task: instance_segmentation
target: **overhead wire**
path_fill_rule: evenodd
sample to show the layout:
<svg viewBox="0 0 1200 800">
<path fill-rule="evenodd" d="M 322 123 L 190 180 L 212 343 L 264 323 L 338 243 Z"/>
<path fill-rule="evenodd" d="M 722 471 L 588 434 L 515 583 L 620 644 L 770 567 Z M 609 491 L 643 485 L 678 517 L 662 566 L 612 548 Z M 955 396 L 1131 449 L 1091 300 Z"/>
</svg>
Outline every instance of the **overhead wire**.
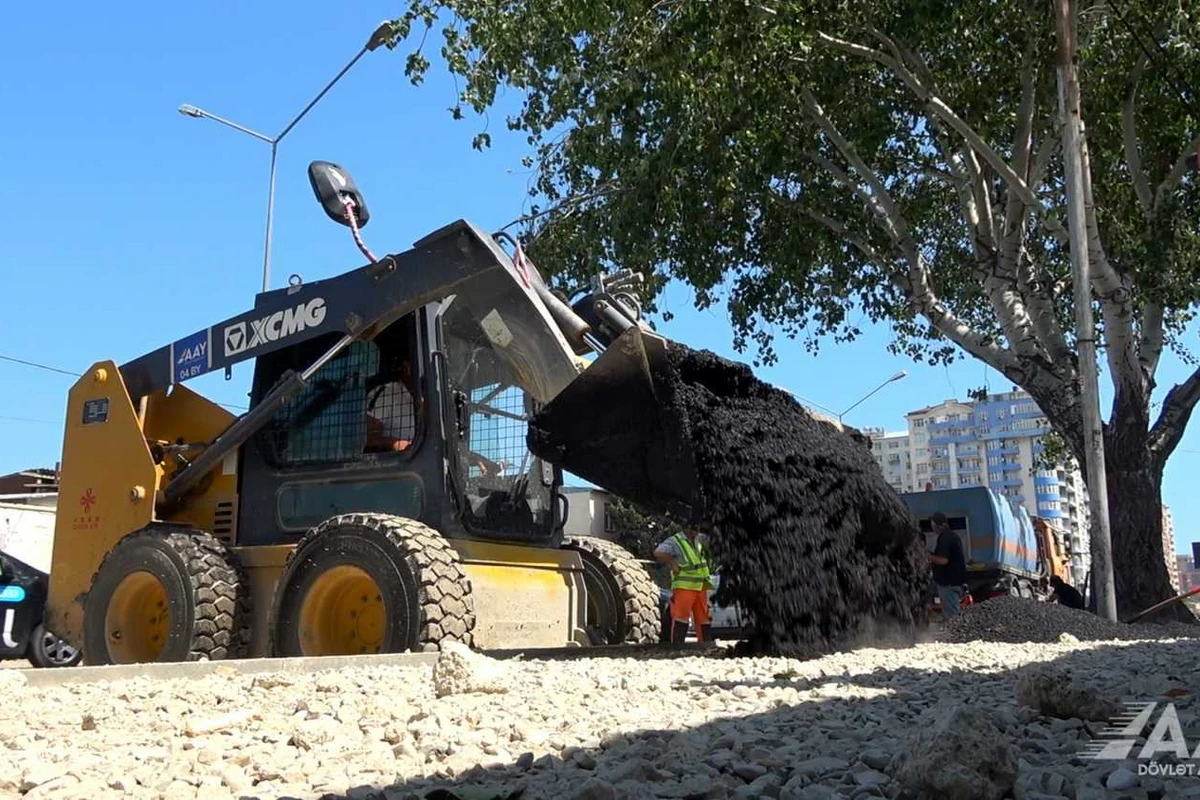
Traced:
<svg viewBox="0 0 1200 800">
<path fill-rule="evenodd" d="M 6 361 L 50 372 L 78 378 L 82 376 L 82 373 L 76 372 L 37 362 L 0 354 L 0 361 Z M 247 410 L 249 406 L 214 401 L 218 405 L 228 408 L 238 410 Z"/>
</svg>

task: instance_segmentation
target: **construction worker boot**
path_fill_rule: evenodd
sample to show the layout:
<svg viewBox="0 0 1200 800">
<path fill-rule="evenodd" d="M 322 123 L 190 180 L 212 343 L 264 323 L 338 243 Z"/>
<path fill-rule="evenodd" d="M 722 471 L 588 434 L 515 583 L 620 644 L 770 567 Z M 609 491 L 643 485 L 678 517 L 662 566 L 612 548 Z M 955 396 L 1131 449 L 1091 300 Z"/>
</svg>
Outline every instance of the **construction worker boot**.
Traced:
<svg viewBox="0 0 1200 800">
<path fill-rule="evenodd" d="M 700 640 L 703 647 L 715 647 L 716 645 L 712 638 L 711 627 L 711 623 L 700 625 Z"/>
<path fill-rule="evenodd" d="M 684 644 L 690 627 L 689 621 L 682 621 L 673 620 L 671 635 L 671 643 L 676 644 Z"/>
</svg>

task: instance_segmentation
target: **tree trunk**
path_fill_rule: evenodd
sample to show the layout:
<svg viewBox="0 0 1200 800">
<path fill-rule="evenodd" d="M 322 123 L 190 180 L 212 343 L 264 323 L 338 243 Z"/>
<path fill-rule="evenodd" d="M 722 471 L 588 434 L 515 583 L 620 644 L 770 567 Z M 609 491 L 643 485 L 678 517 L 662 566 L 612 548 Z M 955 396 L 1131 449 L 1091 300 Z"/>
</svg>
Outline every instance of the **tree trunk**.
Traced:
<svg viewBox="0 0 1200 800">
<path fill-rule="evenodd" d="M 1162 475 L 1161 466 L 1156 465 L 1149 448 L 1149 404 L 1139 391 L 1118 386 L 1111 421 L 1105 428 L 1105 451 L 1109 512 L 1118 618 L 1123 620 L 1177 593 L 1170 583 L 1166 560 L 1175 556 L 1164 552 L 1161 492 Z M 1176 603 L 1141 619 L 1145 622 L 1196 621 L 1186 607 Z"/>
<path fill-rule="evenodd" d="M 1123 620 L 1177 593 L 1170 585 L 1166 557 L 1174 558 L 1174 553 L 1164 554 L 1161 490 L 1161 476 L 1151 468 L 1126 468 L 1114 458 L 1108 462 L 1108 496 L 1118 617 Z M 1139 620 L 1143 622 L 1195 621 L 1194 617 L 1182 603 L 1176 603 Z"/>
<path fill-rule="evenodd" d="M 1170 585 L 1166 557 L 1174 558 L 1174 553 L 1165 554 L 1162 540 L 1161 467 L 1156 466 L 1149 447 L 1149 404 L 1139 387 L 1118 386 L 1111 419 L 1104 427 L 1109 516 L 1118 618 L 1123 620 L 1178 593 Z M 1067 440 L 1083 474 L 1085 485 L 1091 483 L 1086 467 L 1081 409 L 1076 392 L 1056 391 L 1049 384 L 1028 389 L 1051 423 Z M 1142 618 L 1139 622 L 1197 621 L 1194 615 L 1180 602 Z"/>
</svg>

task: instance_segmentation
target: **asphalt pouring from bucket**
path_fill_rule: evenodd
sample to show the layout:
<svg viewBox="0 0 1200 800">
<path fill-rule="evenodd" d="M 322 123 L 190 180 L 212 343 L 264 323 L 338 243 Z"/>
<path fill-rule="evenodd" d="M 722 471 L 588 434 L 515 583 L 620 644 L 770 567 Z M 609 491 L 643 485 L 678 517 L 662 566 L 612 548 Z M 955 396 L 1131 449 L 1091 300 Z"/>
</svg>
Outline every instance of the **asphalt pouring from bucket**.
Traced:
<svg viewBox="0 0 1200 800">
<path fill-rule="evenodd" d="M 846 647 L 913 639 L 927 621 L 930 579 L 924 543 L 914 516 L 878 470 L 865 440 L 812 416 L 790 395 L 757 379 L 748 366 L 671 342 L 651 364 L 656 409 L 631 409 L 631 419 L 659 414 L 658 428 L 672 428 L 687 446 L 674 442 L 672 452 L 690 451 L 674 468 L 695 472 L 681 480 L 655 480 L 662 485 L 695 485 L 689 519 L 710 529 L 711 554 L 721 575 L 720 602 L 736 602 L 750 619 L 753 632 L 739 652 L 810 657 Z M 629 475 L 647 475 L 647 461 L 661 468 L 662 455 L 629 448 L 604 459 L 606 431 L 592 429 L 587 443 L 575 451 L 564 438 L 580 437 L 580 431 L 555 431 L 555 423 L 570 409 L 559 408 L 557 419 L 552 405 L 546 409 L 548 419 L 533 418 L 530 446 L 543 457 L 567 456 L 566 468 L 657 513 L 678 510 L 678 499 L 629 481 Z M 611 391 L 603 402 L 616 403 L 633 393 Z M 610 405 L 601 414 L 617 418 Z M 614 440 L 629 434 L 613 429 Z"/>
</svg>

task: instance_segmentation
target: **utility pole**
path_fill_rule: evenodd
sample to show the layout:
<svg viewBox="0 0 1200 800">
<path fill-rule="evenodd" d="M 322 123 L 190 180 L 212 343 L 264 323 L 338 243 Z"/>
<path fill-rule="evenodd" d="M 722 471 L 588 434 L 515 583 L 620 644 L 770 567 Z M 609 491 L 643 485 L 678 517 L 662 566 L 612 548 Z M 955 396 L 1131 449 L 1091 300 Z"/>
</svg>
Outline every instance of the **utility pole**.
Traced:
<svg viewBox="0 0 1200 800">
<path fill-rule="evenodd" d="M 1062 123 L 1066 194 L 1068 202 L 1068 222 L 1072 268 L 1084 431 L 1084 439 L 1091 524 L 1091 558 L 1097 614 L 1111 621 L 1117 620 L 1103 434 L 1099 398 L 1095 333 L 1089 268 L 1082 155 L 1082 112 L 1076 65 L 1076 17 L 1070 0 L 1051 0 L 1054 6 L 1057 41 L 1057 67 L 1060 115 Z"/>
</svg>

